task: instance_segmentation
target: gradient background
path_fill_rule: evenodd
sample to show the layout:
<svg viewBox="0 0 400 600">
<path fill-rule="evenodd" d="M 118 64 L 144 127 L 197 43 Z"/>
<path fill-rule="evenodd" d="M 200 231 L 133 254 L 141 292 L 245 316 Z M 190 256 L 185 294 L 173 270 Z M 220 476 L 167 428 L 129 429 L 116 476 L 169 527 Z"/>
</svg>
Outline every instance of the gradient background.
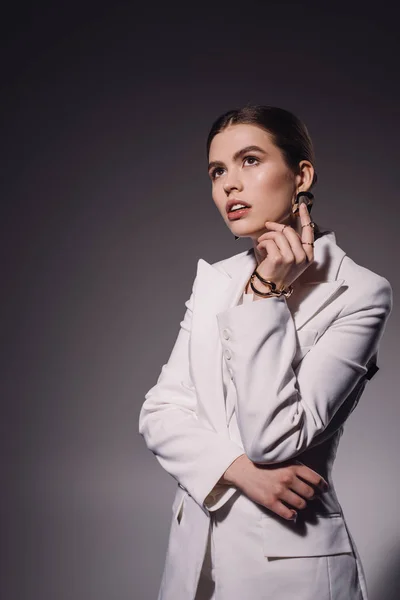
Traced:
<svg viewBox="0 0 400 600">
<path fill-rule="evenodd" d="M 62 8 L 39 3 L 2 14 L 2 58 L 3 148 L 1 166 L 2 319 L 1 436 L 1 596 L 12 600 L 155 600 L 166 551 L 175 481 L 161 468 L 138 433 L 138 415 L 146 392 L 153 386 L 173 346 L 200 256 L 211 263 L 251 247 L 249 240 L 234 241 L 213 204 L 206 169 L 205 140 L 212 122 L 220 113 L 250 101 L 289 108 L 306 122 L 315 145 L 318 178 L 313 216 L 318 223 L 335 231 L 338 244 L 357 262 L 389 279 L 396 296 L 399 283 L 398 166 L 399 152 L 399 41 L 396 15 L 380 2 L 369 8 L 361 3 L 255 2 L 235 3 L 169 4 L 164 8 L 112 2 L 106 8 L 81 2 Z M 398 398 L 398 311 L 396 302 L 380 347 L 379 370 L 347 424 L 335 465 L 336 485 L 347 519 L 364 562 L 372 600 L 394 600 L 400 593 L 399 439 L 400 405 Z"/>
</svg>

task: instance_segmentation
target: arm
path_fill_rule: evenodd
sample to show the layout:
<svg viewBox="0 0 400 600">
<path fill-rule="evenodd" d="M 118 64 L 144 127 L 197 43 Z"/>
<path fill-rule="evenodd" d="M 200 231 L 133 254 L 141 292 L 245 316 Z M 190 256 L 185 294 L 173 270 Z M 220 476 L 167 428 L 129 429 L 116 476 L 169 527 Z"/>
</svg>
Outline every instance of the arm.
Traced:
<svg viewBox="0 0 400 600">
<path fill-rule="evenodd" d="M 351 393 L 337 411 L 327 427 L 318 435 L 314 439 L 310 447 L 323 443 L 327 439 L 333 436 L 343 425 L 351 413 L 355 408 L 365 388 L 366 384 L 376 373 L 379 369 L 377 363 L 377 351 L 371 358 L 367 365 L 368 370 L 365 376 L 361 377 Z M 252 293 L 245 293 L 243 297 L 243 303 L 260 300 L 261 296 L 257 296 Z M 221 479 L 221 483 L 227 483 L 229 477 L 229 473 L 237 468 L 235 462 L 228 468 L 228 478 L 225 477 L 226 473 Z"/>
<path fill-rule="evenodd" d="M 217 315 L 221 341 L 224 350 L 229 350 L 230 356 L 229 362 L 237 392 L 236 415 L 245 451 L 249 458 L 255 463 L 276 463 L 291 459 L 311 446 L 328 426 L 334 416 L 367 372 L 367 364 L 376 351 L 392 306 L 392 290 L 388 281 L 382 276 L 374 290 L 368 292 L 368 300 L 361 293 L 358 298 L 346 306 L 303 359 L 296 375 L 291 365 L 296 349 L 296 330 L 290 311 L 283 297 L 275 297 L 229 308 Z M 231 333 L 227 341 L 221 332 L 226 329 Z"/>
<path fill-rule="evenodd" d="M 239 456 L 243 454 L 243 448 L 209 428 L 198 420 L 196 412 L 196 392 L 190 377 L 189 362 L 189 343 L 195 282 L 190 299 L 185 304 L 187 309 L 180 325 L 180 330 L 168 362 L 163 366 L 157 382 L 147 393 L 139 417 L 139 432 L 144 438 L 148 448 L 154 453 L 161 466 L 184 487 L 193 498 L 203 509 L 216 510 L 231 497 L 238 488 L 219 484 L 214 487 L 230 464 Z"/>
</svg>

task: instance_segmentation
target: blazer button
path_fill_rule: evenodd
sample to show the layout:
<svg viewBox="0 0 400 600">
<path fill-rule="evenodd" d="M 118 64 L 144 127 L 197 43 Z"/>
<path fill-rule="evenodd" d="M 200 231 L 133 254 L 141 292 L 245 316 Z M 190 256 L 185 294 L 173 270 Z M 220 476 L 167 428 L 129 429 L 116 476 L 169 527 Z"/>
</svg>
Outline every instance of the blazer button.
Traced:
<svg viewBox="0 0 400 600">
<path fill-rule="evenodd" d="M 224 338 L 224 339 L 229 340 L 230 338 L 229 331 L 226 329 L 224 329 L 222 333 L 222 334 Z"/>
<path fill-rule="evenodd" d="M 230 353 L 229 349 L 226 349 L 224 353 L 227 360 L 230 360 L 231 358 L 231 351 Z"/>
</svg>

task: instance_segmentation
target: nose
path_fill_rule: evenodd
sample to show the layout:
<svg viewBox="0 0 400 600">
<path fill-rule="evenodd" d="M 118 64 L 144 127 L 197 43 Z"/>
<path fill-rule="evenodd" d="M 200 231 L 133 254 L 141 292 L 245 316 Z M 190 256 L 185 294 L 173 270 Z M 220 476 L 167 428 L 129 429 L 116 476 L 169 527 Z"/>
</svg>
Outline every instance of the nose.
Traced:
<svg viewBox="0 0 400 600">
<path fill-rule="evenodd" d="M 232 192 L 231 191 L 235 189 L 239 191 L 243 189 L 242 183 L 240 179 L 236 170 L 231 170 L 233 171 L 228 172 L 225 177 L 224 179 L 223 188 L 227 195 L 228 195 Z"/>
</svg>

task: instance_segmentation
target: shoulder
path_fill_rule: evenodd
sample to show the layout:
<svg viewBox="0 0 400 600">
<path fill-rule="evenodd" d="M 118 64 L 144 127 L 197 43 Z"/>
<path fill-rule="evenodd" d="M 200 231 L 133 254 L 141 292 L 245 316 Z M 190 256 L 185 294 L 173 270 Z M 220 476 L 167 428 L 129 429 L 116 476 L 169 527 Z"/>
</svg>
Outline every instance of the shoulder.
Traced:
<svg viewBox="0 0 400 600">
<path fill-rule="evenodd" d="M 321 237 L 325 238 L 323 246 L 326 251 L 324 260 L 332 261 L 332 265 L 338 265 L 338 268 L 334 267 L 330 274 L 335 278 L 342 280 L 344 285 L 341 295 L 342 313 L 349 312 L 356 310 L 364 310 L 370 307 L 377 307 L 383 309 L 384 313 L 391 313 L 393 302 L 393 291 L 389 280 L 380 274 L 358 263 L 337 243 L 336 234 L 332 229 L 321 229 Z"/>
<path fill-rule="evenodd" d="M 393 292 L 392 287 L 388 279 L 358 263 L 346 254 L 342 260 L 338 274 L 338 279 L 344 279 L 347 287 L 346 295 L 347 295 L 346 303 L 348 306 L 356 304 L 362 307 L 371 306 L 379 306 L 385 308 L 385 312 L 390 313 L 393 305 Z"/>
</svg>

